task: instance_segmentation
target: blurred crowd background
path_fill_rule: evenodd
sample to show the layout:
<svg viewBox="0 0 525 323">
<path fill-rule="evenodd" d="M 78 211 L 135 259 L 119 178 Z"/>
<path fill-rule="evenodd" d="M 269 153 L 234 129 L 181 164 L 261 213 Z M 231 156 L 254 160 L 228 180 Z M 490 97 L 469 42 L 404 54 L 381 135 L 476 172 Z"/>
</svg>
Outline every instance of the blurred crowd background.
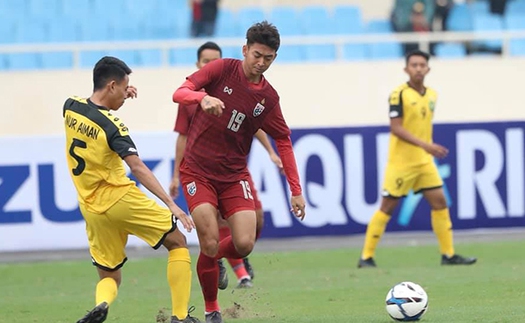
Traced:
<svg viewBox="0 0 525 323">
<path fill-rule="evenodd" d="M 306 1 L 165 0 L 0 0 L 0 70 L 41 69 L 68 69 L 74 66 L 74 44 L 88 44 L 92 42 L 108 42 L 96 48 L 82 49 L 76 66 L 89 67 L 103 55 L 110 54 L 120 57 L 134 66 L 161 66 L 163 62 L 162 46 L 122 46 L 123 42 L 173 41 L 167 59 L 169 65 L 183 65 L 194 64 L 197 42 L 181 45 L 181 41 L 196 39 L 216 39 L 243 38 L 246 30 L 254 22 L 266 19 L 275 24 L 285 40 L 279 54 L 279 61 L 289 63 L 311 61 L 390 59 L 401 58 L 406 51 L 419 47 L 418 43 L 402 42 L 394 37 L 397 33 L 469 32 L 475 34 L 490 32 L 525 31 L 525 0 L 473 0 L 467 1 L 438 0 Z M 470 41 L 433 41 L 428 48 L 433 55 L 441 57 L 463 57 L 469 55 L 501 55 L 505 43 L 502 38 Z M 520 38 L 512 38 L 508 44 L 508 55 L 525 56 L 525 35 Z M 389 40 L 374 42 L 345 41 L 345 37 L 362 35 L 364 40 L 370 33 L 393 37 Z M 224 46 L 224 56 L 240 58 L 240 41 L 238 46 Z M 368 17 L 363 12 L 372 5 L 383 9 L 384 14 Z M 287 44 L 286 38 L 297 40 Z M 69 44 L 62 48 L 55 44 Z"/>
</svg>

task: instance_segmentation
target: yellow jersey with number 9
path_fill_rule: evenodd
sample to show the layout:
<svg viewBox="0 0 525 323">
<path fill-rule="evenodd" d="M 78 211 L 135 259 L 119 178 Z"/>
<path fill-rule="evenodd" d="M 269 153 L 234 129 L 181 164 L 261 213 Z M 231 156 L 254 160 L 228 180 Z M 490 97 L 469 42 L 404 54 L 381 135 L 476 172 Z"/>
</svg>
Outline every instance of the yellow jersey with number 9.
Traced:
<svg viewBox="0 0 525 323">
<path fill-rule="evenodd" d="M 96 213 L 103 213 L 117 202 L 135 183 L 128 178 L 122 160 L 126 156 L 133 154 L 138 155 L 135 145 L 129 135 L 127 128 L 118 117 L 111 114 L 109 110 L 104 107 L 96 105 L 88 99 L 73 97 L 65 101 L 63 112 L 66 140 L 66 153 L 69 171 L 77 191 L 79 203 L 83 204 L 87 210 Z"/>
<path fill-rule="evenodd" d="M 403 128 L 416 137 L 421 140 L 428 143 L 432 143 L 433 127 L 433 119 L 437 98 L 437 94 L 432 88 L 426 88 L 425 93 L 420 93 L 405 83 L 394 90 L 389 99 L 390 109 L 389 118 L 402 118 L 402 124 Z M 391 133 L 390 137 L 388 163 L 393 166 L 399 168 L 411 167 L 433 162 L 433 157 L 423 149 L 407 142 L 403 140 Z"/>
</svg>

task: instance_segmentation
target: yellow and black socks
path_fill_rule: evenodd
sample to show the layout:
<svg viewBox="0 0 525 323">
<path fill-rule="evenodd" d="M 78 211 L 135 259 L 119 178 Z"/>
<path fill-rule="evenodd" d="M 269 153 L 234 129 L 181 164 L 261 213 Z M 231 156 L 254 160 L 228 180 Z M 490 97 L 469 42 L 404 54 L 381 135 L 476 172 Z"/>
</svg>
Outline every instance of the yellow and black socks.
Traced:
<svg viewBox="0 0 525 323">
<path fill-rule="evenodd" d="M 374 213 L 367 227 L 364 245 L 361 258 L 366 259 L 373 257 L 375 253 L 376 248 L 383 234 L 390 219 L 389 215 L 379 210 Z"/>
</svg>

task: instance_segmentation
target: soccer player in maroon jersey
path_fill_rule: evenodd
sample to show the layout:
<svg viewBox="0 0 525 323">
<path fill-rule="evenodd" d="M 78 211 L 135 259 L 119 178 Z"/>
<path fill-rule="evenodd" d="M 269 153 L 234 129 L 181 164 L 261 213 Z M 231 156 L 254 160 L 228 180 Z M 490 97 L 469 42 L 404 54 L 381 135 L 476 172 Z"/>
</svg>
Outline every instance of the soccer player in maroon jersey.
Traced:
<svg viewBox="0 0 525 323">
<path fill-rule="evenodd" d="M 282 160 L 285 174 L 291 189 L 291 205 L 293 213 L 301 220 L 305 217 L 305 205 L 290 137 L 290 130 L 283 117 L 277 93 L 263 75 L 276 58 L 281 39 L 276 27 L 265 21 L 249 27 L 246 36 L 247 42 L 242 48 L 244 60 L 228 59 L 215 60 L 188 77 L 185 83 L 174 92 L 173 100 L 180 104 L 200 104 L 201 108 L 196 110 L 188 136 L 187 147 L 180 167 L 181 181 L 189 208 L 196 226 L 201 250 L 197 264 L 197 270 L 205 302 L 206 323 L 221 323 L 222 319 L 217 299 L 218 285 L 218 265 L 216 260 L 220 258 L 243 258 L 251 252 L 254 246 L 256 234 L 256 215 L 247 166 L 247 158 L 254 135 L 261 128 L 275 140 L 278 152 Z M 229 223 L 232 233 L 231 237 L 219 241 L 217 217 L 218 211 Z"/>
<path fill-rule="evenodd" d="M 179 105 L 174 129 L 178 134 L 175 151 L 175 160 L 172 180 L 170 186 L 170 193 L 172 197 L 176 198 L 179 192 L 180 182 L 180 175 L 179 171 L 181 162 L 187 142 L 187 138 L 192 118 L 199 104 L 192 104 L 190 105 Z M 253 269 L 247 257 L 243 259 L 228 258 L 227 260 L 237 276 L 238 282 L 237 288 L 248 288 L 252 287 Z M 199 70 L 210 62 L 222 58 L 222 49 L 215 42 L 206 42 L 197 49 L 197 61 L 196 65 Z M 255 135 L 268 152 L 271 160 L 282 170 L 282 162 L 271 145 L 266 134 L 262 130 L 258 130 Z M 257 195 L 253 182 L 250 177 L 250 186 L 252 190 L 252 195 L 254 200 L 257 219 L 257 237 L 259 236 L 264 224 L 264 213 L 262 205 Z M 226 289 L 228 285 L 228 277 L 224 266 L 221 259 L 219 259 L 219 289 Z M 219 215 L 219 239 L 222 240 L 231 235 L 231 231 L 227 222 Z"/>
</svg>

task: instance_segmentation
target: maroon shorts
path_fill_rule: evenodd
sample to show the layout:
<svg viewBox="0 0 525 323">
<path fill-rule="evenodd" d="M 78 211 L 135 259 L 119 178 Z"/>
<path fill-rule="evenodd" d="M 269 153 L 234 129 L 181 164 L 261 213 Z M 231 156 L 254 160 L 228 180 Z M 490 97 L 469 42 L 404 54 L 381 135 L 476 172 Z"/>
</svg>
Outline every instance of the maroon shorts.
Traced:
<svg viewBox="0 0 525 323">
<path fill-rule="evenodd" d="M 216 207 L 225 219 L 237 212 L 245 210 L 254 210 L 263 208 L 258 198 L 256 191 L 253 186 L 253 182 L 249 173 L 238 181 L 234 182 L 222 182 L 208 179 L 201 175 L 191 172 L 187 167 L 180 175 L 181 185 L 183 189 L 190 213 L 200 204 L 208 203 Z"/>
</svg>

